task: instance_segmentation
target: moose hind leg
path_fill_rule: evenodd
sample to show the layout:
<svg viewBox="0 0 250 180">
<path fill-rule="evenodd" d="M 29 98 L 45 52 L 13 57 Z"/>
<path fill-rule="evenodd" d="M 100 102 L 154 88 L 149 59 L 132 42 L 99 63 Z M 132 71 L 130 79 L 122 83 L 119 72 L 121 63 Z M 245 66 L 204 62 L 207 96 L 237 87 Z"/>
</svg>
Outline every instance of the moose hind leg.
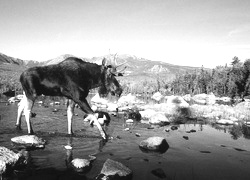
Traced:
<svg viewBox="0 0 250 180">
<path fill-rule="evenodd" d="M 73 100 L 68 99 L 67 102 L 67 113 L 68 127 L 68 134 L 72 135 L 73 134 L 72 127 L 72 121 L 74 113 L 75 103 Z"/>
<path fill-rule="evenodd" d="M 16 128 L 19 130 L 21 130 L 21 121 L 23 110 L 24 112 L 26 98 L 24 96 L 18 104 L 18 110 L 17 115 Z"/>
<path fill-rule="evenodd" d="M 27 125 L 28 130 L 28 134 L 32 134 L 34 133 L 32 127 L 30 120 L 31 115 L 31 111 L 33 106 L 34 101 L 30 100 L 31 99 L 26 98 L 24 112 L 25 117 Z"/>
</svg>

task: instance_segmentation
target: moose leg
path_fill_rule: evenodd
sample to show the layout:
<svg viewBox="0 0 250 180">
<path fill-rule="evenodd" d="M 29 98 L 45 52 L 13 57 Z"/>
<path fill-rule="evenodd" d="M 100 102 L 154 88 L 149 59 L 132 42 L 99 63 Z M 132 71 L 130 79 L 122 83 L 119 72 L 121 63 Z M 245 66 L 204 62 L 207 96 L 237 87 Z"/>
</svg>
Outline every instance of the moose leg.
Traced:
<svg viewBox="0 0 250 180">
<path fill-rule="evenodd" d="M 96 125 L 98 129 L 99 130 L 101 135 L 104 138 L 102 139 L 106 139 L 106 133 L 105 133 L 97 119 L 97 117 L 95 116 L 93 111 L 89 105 L 86 99 L 84 98 L 85 99 L 81 99 L 81 101 L 77 100 L 74 102 L 78 103 L 78 104 L 84 112 L 89 114 L 86 119 L 90 120 L 91 123 L 93 121 Z"/>
<path fill-rule="evenodd" d="M 68 126 L 68 134 L 73 134 L 72 127 L 72 121 L 74 112 L 75 102 L 69 99 L 67 101 L 67 112 Z"/>
<path fill-rule="evenodd" d="M 21 130 L 21 119 L 23 111 L 24 111 L 26 98 L 24 96 L 18 104 L 17 120 L 16 124 L 16 128 L 19 130 Z"/>
<path fill-rule="evenodd" d="M 24 113 L 27 125 L 28 130 L 28 134 L 32 134 L 34 133 L 32 127 L 30 120 L 31 115 L 31 111 L 33 106 L 34 101 L 31 100 L 26 97 L 25 99 L 27 100 L 25 102 Z"/>
</svg>

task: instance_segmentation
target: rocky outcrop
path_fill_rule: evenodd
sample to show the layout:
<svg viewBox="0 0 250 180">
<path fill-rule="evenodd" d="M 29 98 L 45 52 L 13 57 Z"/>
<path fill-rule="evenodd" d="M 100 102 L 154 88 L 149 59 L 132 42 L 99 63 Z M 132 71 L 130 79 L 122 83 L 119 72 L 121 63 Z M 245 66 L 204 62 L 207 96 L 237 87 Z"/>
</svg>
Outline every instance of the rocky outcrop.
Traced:
<svg viewBox="0 0 250 180">
<path fill-rule="evenodd" d="M 98 175 L 96 179 L 99 180 L 108 180 L 106 179 L 113 180 L 120 180 L 118 179 L 128 180 L 132 179 L 132 170 L 131 170 L 127 167 L 121 163 L 110 159 L 107 159 L 104 164 L 100 174 Z"/>
</svg>

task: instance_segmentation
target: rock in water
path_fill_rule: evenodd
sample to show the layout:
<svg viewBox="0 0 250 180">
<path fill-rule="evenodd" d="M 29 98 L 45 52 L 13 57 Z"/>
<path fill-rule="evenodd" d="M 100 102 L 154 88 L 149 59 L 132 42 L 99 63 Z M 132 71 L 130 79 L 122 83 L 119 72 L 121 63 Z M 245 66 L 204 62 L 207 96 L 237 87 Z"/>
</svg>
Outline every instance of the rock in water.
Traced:
<svg viewBox="0 0 250 180">
<path fill-rule="evenodd" d="M 164 171 L 160 168 L 156 169 L 155 169 L 150 172 L 159 178 L 163 179 L 166 178 L 166 175 Z"/>
<path fill-rule="evenodd" d="M 2 174 L 6 172 L 7 169 L 8 171 L 8 167 L 10 168 L 14 166 L 20 158 L 22 156 L 18 153 L 16 153 L 12 151 L 7 148 L 3 147 L 0 146 L 0 178 Z"/>
<path fill-rule="evenodd" d="M 107 179 L 111 180 L 115 180 L 119 179 L 128 180 L 132 179 L 132 170 L 131 170 L 127 167 L 121 163 L 116 161 L 110 160 L 112 159 L 107 159 L 104 164 L 100 174 L 98 175 L 96 179 L 99 180 L 107 180 Z"/>
<path fill-rule="evenodd" d="M 148 139 L 141 141 L 140 145 L 139 146 L 143 152 L 144 151 L 148 152 L 150 151 L 154 151 L 162 153 L 166 152 L 169 147 L 169 146 L 165 138 L 161 137 L 149 137 Z"/>
<path fill-rule="evenodd" d="M 20 136 L 12 138 L 11 139 L 11 140 L 14 144 L 15 147 L 19 149 L 27 149 L 31 150 L 36 149 L 43 149 L 45 146 L 45 142 L 46 144 L 45 140 L 34 135 L 22 135 L 24 136 Z"/>
<path fill-rule="evenodd" d="M 164 114 L 160 113 L 157 113 L 149 119 L 149 123 L 154 125 L 158 125 L 163 126 L 170 124 L 169 120 L 168 119 Z"/>
<path fill-rule="evenodd" d="M 72 160 L 71 163 L 71 164 L 75 171 L 83 173 L 88 171 L 90 170 L 92 165 L 91 166 L 91 161 L 86 159 L 82 159 L 76 158 Z"/>
<path fill-rule="evenodd" d="M 233 125 L 234 123 L 234 121 L 225 119 L 221 119 L 216 122 L 217 124 L 228 125 Z"/>
</svg>

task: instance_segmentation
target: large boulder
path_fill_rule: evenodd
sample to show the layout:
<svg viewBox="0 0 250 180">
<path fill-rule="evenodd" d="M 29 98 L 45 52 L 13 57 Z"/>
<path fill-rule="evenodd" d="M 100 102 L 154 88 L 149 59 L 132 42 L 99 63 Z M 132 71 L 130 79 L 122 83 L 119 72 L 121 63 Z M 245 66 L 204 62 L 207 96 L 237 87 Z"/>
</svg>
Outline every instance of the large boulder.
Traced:
<svg viewBox="0 0 250 180">
<path fill-rule="evenodd" d="M 167 101 L 165 105 L 165 109 L 164 112 L 169 115 L 177 117 L 189 117 L 191 113 L 189 107 L 190 107 L 189 105 L 182 97 L 178 96 L 168 96 L 167 99 Z"/>
<path fill-rule="evenodd" d="M 161 137 L 157 137 L 157 136 L 155 137 L 149 137 L 148 139 L 141 141 L 139 146 L 142 151 L 147 151 L 145 152 L 154 151 L 160 152 L 162 153 L 166 152 L 169 147 L 169 146 L 165 138 Z"/>
<path fill-rule="evenodd" d="M 21 149 L 26 149 L 30 150 L 37 149 L 41 149 L 45 148 L 45 145 L 46 141 L 41 138 L 38 137 L 34 135 L 21 135 L 23 136 L 19 136 L 17 137 L 11 138 L 11 140 L 16 148 Z"/>
<path fill-rule="evenodd" d="M 128 180 L 132 179 L 132 170 L 131 170 L 127 167 L 121 163 L 110 159 L 107 159 L 104 164 L 100 174 L 98 175 L 96 179 L 99 180 L 120 180 L 118 179 Z"/>
<path fill-rule="evenodd" d="M 8 169 L 9 168 L 13 168 L 16 164 L 20 158 L 21 156 L 21 154 L 13 152 L 13 151 L 5 147 L 0 146 L 0 178 L 1 176 L 1 175 L 5 173 Z"/>
<path fill-rule="evenodd" d="M 170 124 L 170 123 L 167 117 L 162 113 L 158 113 L 154 114 L 154 115 L 150 117 L 149 122 L 149 123 L 153 125 L 157 125 L 164 126 Z"/>
<path fill-rule="evenodd" d="M 165 99 L 167 99 L 167 106 L 173 106 L 182 108 L 186 108 L 190 106 L 189 105 L 181 96 L 166 96 Z"/>
</svg>

